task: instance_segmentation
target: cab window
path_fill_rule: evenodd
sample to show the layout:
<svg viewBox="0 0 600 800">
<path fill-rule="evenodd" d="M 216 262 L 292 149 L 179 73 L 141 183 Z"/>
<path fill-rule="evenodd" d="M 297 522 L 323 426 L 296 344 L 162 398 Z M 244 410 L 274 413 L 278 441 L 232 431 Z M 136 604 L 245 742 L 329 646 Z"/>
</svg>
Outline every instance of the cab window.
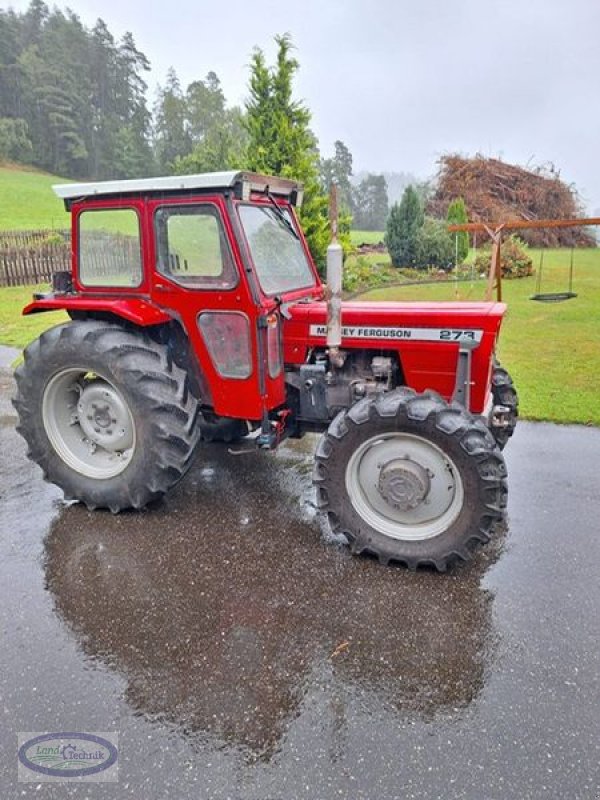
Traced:
<svg viewBox="0 0 600 800">
<path fill-rule="evenodd" d="M 237 275 L 231 253 L 217 209 L 213 205 L 197 205 L 165 206 L 156 210 L 155 223 L 158 262 L 157 267 L 158 271 L 176 282 L 191 288 L 231 288 L 237 284 Z"/>
<path fill-rule="evenodd" d="M 84 286 L 97 287 L 109 286 L 136 287 L 142 283 L 142 264 L 139 217 L 135 209 L 122 208 L 118 209 L 92 209 L 81 212 L 78 218 L 78 279 Z"/>
<path fill-rule="evenodd" d="M 271 295 L 306 288 L 314 285 L 315 279 L 304 249 L 288 210 L 273 206 L 239 205 L 239 214 L 260 284 L 265 293 Z"/>
</svg>

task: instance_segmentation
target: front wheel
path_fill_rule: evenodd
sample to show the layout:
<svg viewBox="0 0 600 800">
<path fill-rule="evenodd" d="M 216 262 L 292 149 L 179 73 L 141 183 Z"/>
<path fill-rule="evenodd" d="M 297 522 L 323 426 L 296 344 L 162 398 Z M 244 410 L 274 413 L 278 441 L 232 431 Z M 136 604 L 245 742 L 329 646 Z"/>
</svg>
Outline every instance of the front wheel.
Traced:
<svg viewBox="0 0 600 800">
<path fill-rule="evenodd" d="M 336 417 L 318 445 L 314 478 L 320 507 L 327 512 L 332 529 L 347 535 L 354 553 L 371 552 L 384 564 L 393 560 L 405 563 L 411 568 L 429 563 L 442 572 L 452 560 L 469 560 L 473 544 L 488 541 L 496 523 L 502 519 L 506 505 L 506 473 L 503 459 L 489 430 L 458 405 L 450 405 L 433 392 L 419 394 L 403 388 L 374 399 L 365 399 Z"/>
<path fill-rule="evenodd" d="M 28 443 L 30 457 L 41 466 L 47 480 L 62 487 L 66 498 L 82 501 L 90 508 L 109 508 L 113 513 L 130 507 L 140 508 L 163 495 L 184 475 L 190 465 L 199 434 L 197 401 L 188 390 L 186 374 L 173 363 L 165 347 L 155 342 L 142 332 L 132 331 L 110 323 L 89 320 L 72 322 L 47 330 L 24 351 L 24 363 L 15 372 L 18 391 L 14 404 L 19 414 L 18 430 Z"/>
<path fill-rule="evenodd" d="M 505 407 L 509 411 L 505 416 L 505 424 L 503 427 L 493 428 L 492 432 L 500 449 L 504 449 L 510 438 L 513 434 L 517 425 L 519 410 L 518 412 L 519 404 L 518 395 L 510 374 L 495 360 L 492 375 L 492 394 L 494 405 L 500 405 Z"/>
</svg>

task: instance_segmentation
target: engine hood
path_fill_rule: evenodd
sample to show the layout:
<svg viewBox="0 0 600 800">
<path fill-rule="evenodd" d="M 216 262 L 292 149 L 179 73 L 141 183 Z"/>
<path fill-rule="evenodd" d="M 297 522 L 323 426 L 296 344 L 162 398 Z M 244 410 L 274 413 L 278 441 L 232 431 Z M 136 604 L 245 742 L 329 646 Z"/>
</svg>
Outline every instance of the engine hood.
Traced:
<svg viewBox="0 0 600 800">
<path fill-rule="evenodd" d="M 462 302 L 458 303 L 438 302 L 396 302 L 351 301 L 342 303 L 342 314 L 343 336 L 352 338 L 352 328 L 383 328 L 393 326 L 407 326 L 411 328 L 428 328 L 435 327 L 456 329 L 462 327 L 490 332 L 496 331 L 506 311 L 506 305 L 498 302 Z M 299 302 L 291 306 L 288 311 L 290 322 L 306 325 L 327 325 L 327 304 L 321 301 Z"/>
</svg>

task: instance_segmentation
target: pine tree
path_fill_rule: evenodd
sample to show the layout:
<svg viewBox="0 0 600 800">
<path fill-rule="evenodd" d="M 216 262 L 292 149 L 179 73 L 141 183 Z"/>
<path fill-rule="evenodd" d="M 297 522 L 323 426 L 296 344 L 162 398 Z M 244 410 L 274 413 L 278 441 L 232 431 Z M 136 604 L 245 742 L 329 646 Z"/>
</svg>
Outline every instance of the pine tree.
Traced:
<svg viewBox="0 0 600 800">
<path fill-rule="evenodd" d="M 98 19 L 91 33 L 89 47 L 91 53 L 89 57 L 91 72 L 94 77 L 90 99 L 89 128 L 90 149 L 89 176 L 100 178 L 110 176 L 116 156 L 116 135 L 121 121 L 115 106 L 117 95 L 117 51 L 115 41 L 106 24 L 102 19 Z"/>
<path fill-rule="evenodd" d="M 117 108 L 121 122 L 117 134 L 117 152 L 114 167 L 114 178 L 138 177 L 143 176 L 154 170 L 153 156 L 150 145 L 151 117 L 146 104 L 146 96 L 147 85 L 141 74 L 150 70 L 150 65 L 145 55 L 137 49 L 132 34 L 128 32 L 123 36 L 118 48 L 117 66 L 118 88 L 118 103 Z"/>
<path fill-rule="evenodd" d="M 383 175 L 368 174 L 353 191 L 354 228 L 360 230 L 368 230 L 373 231 L 382 230 L 385 226 L 388 213 L 388 199 L 386 179 Z"/>
<path fill-rule="evenodd" d="M 299 67 L 298 61 L 291 56 L 292 45 L 289 35 L 275 37 L 278 49 L 275 67 L 269 69 L 261 49 L 256 49 L 251 59 L 250 96 L 246 104 L 245 122 L 249 137 L 246 164 L 248 168 L 254 171 L 296 179 L 304 183 L 304 200 L 300 216 L 310 250 L 317 264 L 323 265 L 329 240 L 328 201 L 319 184 L 319 157 L 316 140 L 310 128 L 311 113 L 302 102 L 293 100 L 292 87 L 294 77 Z"/>
<path fill-rule="evenodd" d="M 465 203 L 463 198 L 459 197 L 449 204 L 447 215 L 447 221 L 448 225 L 455 224 L 462 224 L 468 222 L 468 217 Z M 468 256 L 469 248 L 469 236 L 467 231 L 460 231 L 452 234 L 452 237 L 455 244 L 455 255 L 457 264 L 462 264 Z"/>
<path fill-rule="evenodd" d="M 185 100 L 188 130 L 193 145 L 199 144 L 222 123 L 226 112 L 226 102 L 219 78 L 212 70 L 207 75 L 205 79 L 192 82 L 187 88 Z"/>
<path fill-rule="evenodd" d="M 158 96 L 154 112 L 155 117 L 154 130 L 154 149 L 158 168 L 161 173 L 168 173 L 172 171 L 177 159 L 187 155 L 191 149 L 191 138 L 188 132 L 187 119 L 187 107 L 175 69 L 170 68 L 168 72 L 165 87 L 158 89 Z"/>
<path fill-rule="evenodd" d="M 404 192 L 400 204 L 394 204 L 387 221 L 385 240 L 393 265 L 399 267 L 415 266 L 416 262 L 419 232 L 424 222 L 424 216 L 418 195 L 413 186 L 408 186 Z"/>
<path fill-rule="evenodd" d="M 334 144 L 334 157 L 320 160 L 320 177 L 322 186 L 324 191 L 328 193 L 330 186 L 334 181 L 338 187 L 338 197 L 340 206 L 345 207 L 350 213 L 352 209 L 352 192 L 351 179 L 353 172 L 353 159 L 349 150 L 342 141 L 336 140 Z"/>
</svg>

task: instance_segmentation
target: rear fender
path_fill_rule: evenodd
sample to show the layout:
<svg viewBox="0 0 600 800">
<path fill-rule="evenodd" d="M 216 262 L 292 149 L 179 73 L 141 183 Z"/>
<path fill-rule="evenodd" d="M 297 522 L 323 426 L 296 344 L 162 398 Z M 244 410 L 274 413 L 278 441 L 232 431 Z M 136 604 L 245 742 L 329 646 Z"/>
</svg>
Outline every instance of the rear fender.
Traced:
<svg viewBox="0 0 600 800">
<path fill-rule="evenodd" d="M 66 311 L 72 319 L 81 319 L 91 317 L 117 323 L 125 322 L 132 326 L 147 329 L 148 334 L 154 339 L 167 347 L 171 356 L 177 365 L 187 371 L 192 392 L 205 406 L 212 406 L 212 397 L 210 388 L 205 378 L 181 321 L 149 300 L 134 297 L 122 299 L 116 299 L 76 295 L 72 296 L 47 295 L 33 301 L 23 309 L 23 315 L 60 310 Z"/>
<path fill-rule="evenodd" d="M 78 312 L 91 315 L 97 314 L 108 315 L 123 319 L 137 326 L 144 327 L 171 322 L 174 317 L 147 299 L 133 297 L 122 299 L 117 299 L 76 295 L 68 296 L 46 295 L 27 305 L 23 310 L 23 315 L 27 315 L 49 311 L 63 310 L 74 317 L 78 316 Z"/>
</svg>

